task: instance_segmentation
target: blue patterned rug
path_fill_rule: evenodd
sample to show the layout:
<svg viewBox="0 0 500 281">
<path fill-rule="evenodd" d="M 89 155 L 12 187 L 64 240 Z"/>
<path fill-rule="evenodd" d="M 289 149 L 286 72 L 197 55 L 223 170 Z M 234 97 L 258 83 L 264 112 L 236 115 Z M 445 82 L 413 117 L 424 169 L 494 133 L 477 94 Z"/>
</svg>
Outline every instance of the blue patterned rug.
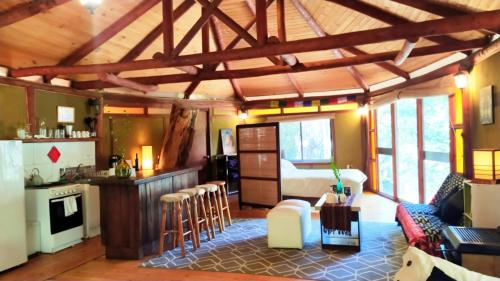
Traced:
<svg viewBox="0 0 500 281">
<path fill-rule="evenodd" d="M 188 269 L 206 271 L 228 272 L 289 277 L 306 279 L 343 281 L 348 280 L 392 280 L 393 276 L 401 266 L 402 256 L 408 246 L 400 228 L 395 224 L 387 223 L 361 222 L 361 253 L 347 250 L 321 250 L 319 220 L 313 220 L 313 229 L 303 250 L 285 249 L 267 249 L 267 227 L 265 219 L 239 219 L 234 221 L 233 226 L 226 226 L 226 231 L 210 241 L 206 241 L 206 236 L 202 236 L 202 247 L 196 251 L 192 251 L 191 242 L 186 243 L 186 257 L 181 259 L 179 248 L 165 252 L 163 256 L 151 259 L 143 263 L 142 267 Z"/>
</svg>

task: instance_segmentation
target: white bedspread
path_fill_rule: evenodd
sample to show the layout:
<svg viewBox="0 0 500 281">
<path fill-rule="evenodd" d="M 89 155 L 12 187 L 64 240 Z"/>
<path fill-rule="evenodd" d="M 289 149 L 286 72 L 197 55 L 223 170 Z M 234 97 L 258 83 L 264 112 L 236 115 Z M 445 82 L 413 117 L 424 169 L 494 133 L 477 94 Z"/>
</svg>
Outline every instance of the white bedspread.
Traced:
<svg viewBox="0 0 500 281">
<path fill-rule="evenodd" d="M 332 170 L 328 169 L 298 169 L 282 163 L 281 176 L 281 191 L 283 196 L 315 197 L 319 198 L 326 192 L 331 191 L 331 185 L 337 184 L 337 180 L 334 176 Z M 340 169 L 341 178 L 344 186 L 351 186 L 351 193 L 361 193 L 363 190 L 363 183 L 367 180 L 367 176 L 364 173 L 357 169 Z"/>
</svg>

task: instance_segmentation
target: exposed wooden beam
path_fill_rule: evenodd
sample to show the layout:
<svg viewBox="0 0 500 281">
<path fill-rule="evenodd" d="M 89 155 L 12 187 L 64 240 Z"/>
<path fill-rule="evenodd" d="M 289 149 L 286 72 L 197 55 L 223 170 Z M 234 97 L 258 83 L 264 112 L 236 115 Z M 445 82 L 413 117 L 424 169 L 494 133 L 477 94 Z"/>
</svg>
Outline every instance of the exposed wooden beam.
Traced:
<svg viewBox="0 0 500 281">
<path fill-rule="evenodd" d="M 394 60 L 394 64 L 397 66 L 400 66 L 408 57 L 416 45 L 418 41 L 418 39 L 416 40 L 405 40 L 404 44 L 401 50 L 395 58 Z"/>
<path fill-rule="evenodd" d="M 66 3 L 71 0 L 39 0 L 37 1 L 32 1 L 24 3 L 19 4 L 15 6 L 4 12 L 0 13 L 0 28 L 10 25 L 25 19 L 47 11 L 55 7 Z"/>
<path fill-rule="evenodd" d="M 440 16 L 445 17 L 449 17 L 474 13 L 474 11 L 467 10 L 463 8 L 442 3 L 436 1 L 422 0 L 392 0 L 392 1 L 424 11 Z M 499 32 L 498 31 L 477 30 L 486 35 L 491 35 Z"/>
<path fill-rule="evenodd" d="M 211 18 L 210 22 L 210 26 L 212 30 L 213 37 L 216 45 L 217 50 L 224 50 L 225 48 L 221 31 L 220 31 L 217 20 L 216 18 Z M 244 96 L 241 88 L 237 80 L 235 79 L 229 79 L 233 89 L 236 96 L 239 100 L 244 101 Z M 223 62 L 223 65 L 226 70 L 230 70 L 231 69 L 229 63 L 230 62 Z"/>
<path fill-rule="evenodd" d="M 297 80 L 293 74 L 287 73 L 288 77 L 289 80 L 295 89 L 297 93 L 299 96 L 299 98 L 303 98 L 304 96 L 304 91 L 298 80 Z"/>
<path fill-rule="evenodd" d="M 263 45 L 267 43 L 268 32 L 267 31 L 267 16 L 266 1 L 264 0 L 255 0 L 256 12 L 256 20 L 257 38 L 258 44 L 262 46 Z"/>
<path fill-rule="evenodd" d="M 299 0 L 292 0 L 292 2 L 298 12 L 302 16 L 309 26 L 315 33 L 319 37 L 323 37 L 327 36 L 326 32 L 324 31 L 318 23 L 302 4 Z M 352 66 L 348 66 L 346 69 L 356 82 L 365 92 L 369 92 L 369 86 L 358 69 Z M 338 58 L 345 58 L 344 54 L 338 49 L 331 49 L 333 55 Z"/>
<path fill-rule="evenodd" d="M 411 23 L 412 21 L 400 16 L 387 11 L 376 6 L 359 0 L 326 0 L 338 4 L 356 11 L 391 25 L 398 25 L 402 24 Z M 443 35 L 438 35 L 440 36 L 426 38 L 427 39 L 440 44 L 445 44 L 458 43 L 460 40 L 455 39 L 451 37 Z"/>
<path fill-rule="evenodd" d="M 409 73 L 396 66 L 392 63 L 388 62 L 377 62 L 379 63 L 374 63 L 378 66 L 387 70 L 388 71 L 392 72 L 392 73 L 404 78 L 405 79 L 409 81 L 410 77 Z M 346 47 L 342 49 L 354 55 L 365 55 L 370 54 L 358 48 L 354 47 Z"/>
<path fill-rule="evenodd" d="M 180 66 L 176 67 L 176 68 L 191 75 L 195 75 L 199 73 L 200 69 L 198 67 L 194 66 Z"/>
<path fill-rule="evenodd" d="M 302 39 L 275 44 L 256 47 L 250 47 L 227 50 L 219 52 L 211 52 L 207 54 L 195 54 L 179 56 L 168 60 L 156 60 L 152 59 L 121 63 L 114 63 L 67 66 L 42 66 L 11 70 L 11 76 L 16 77 L 35 75 L 70 74 L 78 74 L 104 72 L 115 72 L 190 65 L 194 65 L 206 63 L 215 63 L 224 61 L 250 59 L 291 53 L 308 52 L 348 47 L 356 45 L 362 45 L 415 37 L 425 37 L 443 34 L 473 30 L 483 28 L 500 28 L 500 10 L 494 10 L 469 15 L 438 19 L 415 23 L 405 24 L 383 28 L 353 32 L 317 38 Z M 457 47 L 462 43 L 458 42 Z"/>
<path fill-rule="evenodd" d="M 285 9 L 285 5 L 284 0 L 277 0 L 276 4 L 277 12 L 277 21 L 278 37 L 281 43 L 282 42 L 286 42 L 286 28 Z"/>
<path fill-rule="evenodd" d="M 287 73 L 311 71 L 372 63 L 391 60 L 397 55 L 398 51 L 389 51 L 380 53 L 335 59 L 302 63 L 294 67 L 284 66 L 280 65 L 247 69 L 229 70 L 209 72 L 201 72 L 195 76 L 183 74 L 129 78 L 128 79 L 144 84 L 154 84 L 175 83 L 192 81 L 245 78 Z M 457 45 L 437 45 L 418 48 L 414 49 L 410 55 L 411 57 L 424 56 L 434 54 L 477 48 L 485 45 L 485 40 L 481 39 L 476 40 L 464 41 Z M 79 89 L 102 88 L 114 87 L 112 84 L 93 81 L 87 81 L 83 82 L 73 82 L 74 87 Z"/>
<path fill-rule="evenodd" d="M 217 7 L 223 0 L 214 0 L 213 2 L 209 3 L 199 19 L 196 22 L 190 29 L 177 45 L 169 57 L 173 57 L 178 56 L 191 41 L 199 30 L 207 23 L 209 19 L 216 10 L 218 10 Z"/>
<path fill-rule="evenodd" d="M 132 61 L 135 59 L 161 35 L 163 31 L 163 23 L 160 23 L 151 31 L 137 44 L 133 48 L 128 51 L 126 55 L 121 58 L 119 62 L 127 62 Z M 174 10 L 173 15 L 174 19 L 174 23 L 186 12 L 195 4 L 194 0 L 185 0 Z"/>
<path fill-rule="evenodd" d="M 497 53 L 500 52 L 500 38 L 497 38 L 497 39 L 491 42 L 486 46 L 482 49 L 472 54 L 462 62 L 460 66 L 462 71 L 463 70 L 471 71 L 473 66 L 488 58 Z"/>
<path fill-rule="evenodd" d="M 111 83 L 119 87 L 123 87 L 144 93 L 153 92 L 158 90 L 158 86 L 156 85 L 147 85 L 132 81 L 125 78 L 121 78 L 113 74 L 105 73 L 98 73 L 98 78 L 102 81 Z"/>
<path fill-rule="evenodd" d="M 133 8 L 128 12 L 102 31 L 97 35 L 82 45 L 77 49 L 63 59 L 57 64 L 60 66 L 66 66 L 73 65 L 82 59 L 118 33 L 149 10 L 157 4 L 158 4 L 160 0 L 144 0 Z M 49 74 L 46 80 L 51 80 L 54 76 Z"/>
<path fill-rule="evenodd" d="M 173 50 L 174 46 L 174 25 L 173 4 L 173 0 L 162 0 L 162 9 L 163 19 L 162 23 L 163 35 L 163 52 L 166 56 L 170 56 Z"/>
</svg>

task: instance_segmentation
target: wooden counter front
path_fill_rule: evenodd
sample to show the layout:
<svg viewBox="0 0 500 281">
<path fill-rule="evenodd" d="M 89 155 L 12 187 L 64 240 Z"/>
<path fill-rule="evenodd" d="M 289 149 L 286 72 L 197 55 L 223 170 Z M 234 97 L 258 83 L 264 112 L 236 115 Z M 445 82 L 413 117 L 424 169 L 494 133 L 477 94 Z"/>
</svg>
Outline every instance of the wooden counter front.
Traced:
<svg viewBox="0 0 500 281">
<path fill-rule="evenodd" d="M 159 228 L 161 212 L 161 206 L 159 198 L 164 194 L 173 193 L 180 189 L 194 187 L 198 182 L 198 173 L 200 167 L 175 170 L 163 170 L 138 172 L 136 178 L 120 179 L 115 177 L 101 178 L 91 178 L 91 184 L 100 186 L 100 203 L 101 237 L 105 249 L 106 257 L 112 259 L 139 259 L 151 254 L 155 254 L 158 248 Z"/>
</svg>

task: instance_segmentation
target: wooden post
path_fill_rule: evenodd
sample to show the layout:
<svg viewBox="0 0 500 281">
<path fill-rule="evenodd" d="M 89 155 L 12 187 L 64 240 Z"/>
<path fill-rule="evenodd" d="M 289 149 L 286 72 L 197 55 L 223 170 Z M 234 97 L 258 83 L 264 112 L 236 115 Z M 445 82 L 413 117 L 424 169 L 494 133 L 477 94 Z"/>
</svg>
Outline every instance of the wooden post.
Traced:
<svg viewBox="0 0 500 281">
<path fill-rule="evenodd" d="M 169 131 L 164 137 L 160 158 L 160 167 L 163 169 L 169 169 L 181 167 L 185 165 L 189 155 L 190 148 L 191 148 L 194 136 L 195 126 L 198 110 L 185 108 L 177 104 L 173 104 L 171 109 Z"/>
<path fill-rule="evenodd" d="M 257 36 L 257 40 L 259 45 L 265 45 L 267 41 L 267 17 L 266 0 L 256 0 L 255 5 L 256 3 L 256 16 Z"/>
<path fill-rule="evenodd" d="M 163 26 L 163 40 L 164 54 L 169 57 L 173 49 L 174 37 L 174 30 L 173 26 L 174 22 L 173 9 L 173 0 L 162 0 Z"/>
<path fill-rule="evenodd" d="M 465 178 L 471 178 L 473 175 L 472 143 L 472 139 L 471 132 L 472 134 L 471 125 L 472 109 L 471 102 L 470 91 L 466 88 L 462 90 L 463 124 L 463 135 L 462 133 L 463 141 L 463 145 L 464 153 L 463 151 L 464 165 L 464 174 L 463 174 Z"/>
<path fill-rule="evenodd" d="M 284 0 L 277 0 L 276 4 L 277 12 L 277 21 L 278 33 L 278 37 L 280 42 L 286 42 L 286 34 L 285 15 L 285 7 Z"/>
<path fill-rule="evenodd" d="M 105 123 L 104 114 L 104 98 L 100 96 L 99 101 L 99 107 L 100 109 L 98 115 L 96 116 L 97 120 L 96 133 L 96 137 L 99 139 L 96 143 L 96 168 L 100 170 L 102 169 L 106 169 L 108 166 L 106 155 L 104 155 L 104 121 Z M 112 146 L 113 142 L 111 140 L 111 154 L 113 154 Z M 109 130 L 113 130 L 111 124 Z"/>
</svg>

